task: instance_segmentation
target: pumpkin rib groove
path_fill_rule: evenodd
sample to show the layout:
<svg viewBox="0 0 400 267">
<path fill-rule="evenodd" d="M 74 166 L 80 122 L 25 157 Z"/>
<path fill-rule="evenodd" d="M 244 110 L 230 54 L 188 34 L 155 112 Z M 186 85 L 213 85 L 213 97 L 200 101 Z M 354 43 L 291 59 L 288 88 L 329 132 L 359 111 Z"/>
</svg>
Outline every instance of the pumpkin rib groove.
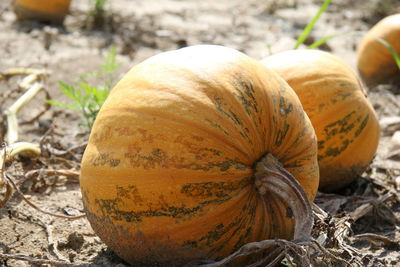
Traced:
<svg viewBox="0 0 400 267">
<path fill-rule="evenodd" d="M 308 146 L 303 146 L 303 150 L 299 150 L 296 152 L 291 152 L 289 157 L 287 151 L 292 150 L 293 150 L 293 147 L 297 147 L 298 141 L 298 139 L 294 140 L 292 140 L 293 138 L 288 137 L 286 142 L 280 147 L 279 147 L 277 151 L 272 149 L 271 153 L 280 160 L 282 161 L 289 162 L 303 155 L 307 151 L 312 150 L 312 146 L 306 147 Z M 305 127 L 299 136 L 300 140 L 302 135 L 308 134 L 306 129 Z M 312 141 L 309 142 L 312 143 Z M 264 154 L 263 157 L 265 156 Z"/>
<path fill-rule="evenodd" d="M 242 74 L 238 76 L 242 77 L 237 79 L 236 75 L 232 75 L 231 79 L 229 84 L 223 84 L 218 82 L 218 80 L 212 80 L 214 82 L 206 81 L 206 87 L 211 87 L 211 83 L 215 87 L 224 88 L 232 86 L 232 83 L 236 91 L 236 95 L 235 93 L 224 95 L 225 103 L 227 106 L 234 107 L 242 107 L 238 114 L 245 114 L 245 116 L 241 116 L 242 119 L 241 124 L 242 126 L 246 125 L 249 132 L 253 133 L 257 133 L 258 128 L 255 120 L 253 120 L 251 116 L 253 113 L 249 110 L 252 109 L 257 113 L 263 113 L 259 106 L 254 97 L 248 92 L 242 92 L 240 89 L 244 88 L 251 92 L 253 86 L 249 78 L 244 78 Z M 254 135 L 251 140 L 256 139 L 255 143 L 261 146 L 265 143 L 261 141 L 266 138 L 263 138 L 259 135 Z M 213 100 L 213 96 L 205 92 L 206 96 L 210 99 L 211 102 L 215 103 L 215 95 Z M 249 101 L 244 95 L 248 96 L 254 100 L 254 102 Z M 233 124 L 235 120 L 225 113 L 222 113 L 232 119 Z M 265 148 L 261 147 L 260 150 L 265 150 Z M 247 137 L 248 141 L 250 139 Z M 201 82 L 204 83 L 204 81 Z"/>
</svg>

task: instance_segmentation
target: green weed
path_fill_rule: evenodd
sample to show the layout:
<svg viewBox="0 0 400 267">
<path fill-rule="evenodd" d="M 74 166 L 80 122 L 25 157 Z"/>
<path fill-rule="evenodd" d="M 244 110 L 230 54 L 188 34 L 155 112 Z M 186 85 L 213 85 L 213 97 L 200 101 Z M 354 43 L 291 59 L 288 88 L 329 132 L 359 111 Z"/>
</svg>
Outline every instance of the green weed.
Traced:
<svg viewBox="0 0 400 267">
<path fill-rule="evenodd" d="M 109 0 L 90 0 L 91 6 L 91 7 L 87 15 L 86 23 L 86 27 L 91 29 L 92 28 L 98 28 L 102 27 L 105 23 L 106 19 L 106 5 Z"/>
<path fill-rule="evenodd" d="M 310 34 L 316 23 L 319 19 L 321 15 L 325 12 L 329 5 L 331 1 L 332 0 L 325 0 L 321 6 L 317 13 L 311 20 L 303 30 L 299 37 L 298 38 L 296 43 L 294 47 L 294 49 L 298 49 L 300 45 L 304 43 L 307 38 Z M 329 36 L 331 37 L 326 37 L 322 39 L 317 41 L 310 45 L 314 48 L 315 48 L 323 44 L 327 41 L 336 36 Z"/>
<path fill-rule="evenodd" d="M 116 61 L 116 49 L 113 45 L 109 50 L 99 71 L 87 73 L 81 76 L 76 84 L 70 84 L 63 82 L 59 82 L 62 93 L 70 99 L 73 103 L 68 103 L 52 100 L 47 101 L 48 104 L 71 110 L 78 110 L 81 112 L 81 116 L 85 122 L 83 125 L 90 131 L 100 109 L 109 94 L 109 92 L 114 84 L 116 79 L 115 74 L 119 67 L 119 65 Z M 98 81 L 96 85 L 91 84 L 90 80 L 94 79 Z"/>
</svg>

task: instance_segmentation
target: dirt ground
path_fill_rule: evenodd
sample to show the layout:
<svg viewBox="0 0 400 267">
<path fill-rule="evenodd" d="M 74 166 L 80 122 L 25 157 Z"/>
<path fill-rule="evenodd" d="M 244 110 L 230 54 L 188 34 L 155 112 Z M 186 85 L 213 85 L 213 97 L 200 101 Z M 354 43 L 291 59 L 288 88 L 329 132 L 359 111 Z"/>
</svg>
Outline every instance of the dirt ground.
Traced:
<svg viewBox="0 0 400 267">
<path fill-rule="evenodd" d="M 107 5 L 106 24 L 98 29 L 88 26 L 89 1 L 73 1 L 70 12 L 62 27 L 29 21 L 17 22 L 11 6 L 11 0 L 1 0 L 0 5 L 0 73 L 14 67 L 46 69 L 51 73 L 45 81 L 45 87 L 53 99 L 65 101 L 58 85 L 59 81 L 74 83 L 81 75 L 98 69 L 111 44 L 117 47 L 117 60 L 121 65 L 117 75 L 122 75 L 134 65 L 157 53 L 189 45 L 202 44 L 218 44 L 237 49 L 256 59 L 292 48 L 299 34 L 318 9 L 322 1 L 310 0 L 222 0 L 218 1 L 212 0 L 113 0 Z M 353 266 L 400 266 L 400 141 L 396 144 L 394 134 L 400 130 L 400 89 L 393 84 L 368 89 L 369 97 L 377 112 L 382 128 L 381 139 L 377 155 L 367 171 L 352 185 L 334 194 L 319 194 L 315 202 L 324 210 L 316 220 L 313 234 L 315 238 L 327 237 L 326 247 L 337 256 L 347 260 Z M 83 212 L 79 187 L 79 164 L 88 135 L 77 112 L 52 107 L 36 120 L 29 122 L 33 116 L 45 108 L 44 94 L 40 94 L 19 113 L 19 140 L 43 144 L 47 154 L 35 159 L 21 158 L 11 163 L 6 171 L 16 182 L 26 198 L 37 206 L 52 213 L 67 215 L 77 215 Z M 46 259 L 84 266 L 127 266 L 96 236 L 85 218 L 70 220 L 47 215 L 28 205 L 16 192 L 5 206 L 0 209 L 0 253 L 11 255 L 25 255 L 31 260 L 0 257 L 0 266 L 48 266 L 44 264 L 36 263 L 31 259 Z M 355 68 L 355 50 L 365 31 L 386 15 L 400 12 L 400 2 L 395 0 L 334 0 L 313 31 L 308 43 L 332 34 L 339 35 L 321 48 L 340 57 Z M 16 89 L 23 76 L 0 81 L 0 105 L 2 112 L 22 94 Z M 70 171 L 64 175 L 53 175 L 45 171 L 54 169 Z M 326 266 L 346 266 L 343 262 Z M 0 199 L 6 194 L 2 188 Z M 293 266 L 286 262 L 284 266 Z"/>
</svg>

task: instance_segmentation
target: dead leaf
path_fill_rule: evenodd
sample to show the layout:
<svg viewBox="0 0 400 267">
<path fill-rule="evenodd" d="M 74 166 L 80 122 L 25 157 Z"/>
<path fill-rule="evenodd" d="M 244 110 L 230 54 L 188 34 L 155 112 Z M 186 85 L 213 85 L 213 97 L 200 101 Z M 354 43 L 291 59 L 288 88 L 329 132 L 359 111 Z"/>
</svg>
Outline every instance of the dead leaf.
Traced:
<svg viewBox="0 0 400 267">
<path fill-rule="evenodd" d="M 329 194 L 318 192 L 316 197 L 315 202 L 320 208 L 329 214 L 333 216 L 337 214 L 340 209 L 340 207 L 348 201 L 347 197 L 335 194 Z"/>
</svg>

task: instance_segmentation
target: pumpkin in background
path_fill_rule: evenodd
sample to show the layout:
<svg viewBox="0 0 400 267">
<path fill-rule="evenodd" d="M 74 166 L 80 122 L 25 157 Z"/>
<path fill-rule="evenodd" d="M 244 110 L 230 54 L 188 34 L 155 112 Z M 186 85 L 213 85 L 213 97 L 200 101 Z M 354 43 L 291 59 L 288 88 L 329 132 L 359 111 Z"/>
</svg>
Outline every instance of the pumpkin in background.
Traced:
<svg viewBox="0 0 400 267">
<path fill-rule="evenodd" d="M 221 259 L 249 242 L 272 238 L 294 238 L 294 223 L 286 197 L 265 192 L 254 169 L 270 156 L 277 161 L 298 180 L 306 194 L 305 200 L 313 201 L 318 185 L 317 145 L 314 130 L 295 93 L 283 79 L 263 66 L 257 61 L 235 50 L 219 46 L 199 45 L 159 54 L 134 67 L 115 87 L 102 107 L 95 122 L 83 157 L 80 181 L 84 205 L 87 211 L 87 216 L 94 230 L 105 243 L 121 257 L 131 264 L 156 265 L 181 265 L 196 259 Z M 276 168 L 266 180 L 279 182 L 274 177 L 282 175 L 282 168 Z"/>
<path fill-rule="evenodd" d="M 33 19 L 41 21 L 58 23 L 61 24 L 69 11 L 70 0 L 14 0 L 14 10 L 19 20 Z"/>
<path fill-rule="evenodd" d="M 376 39 L 382 39 L 389 43 L 395 50 L 400 55 L 400 14 L 394 14 L 383 19 L 370 29 L 363 39 L 358 48 L 357 55 L 357 66 L 361 76 L 367 85 L 386 84 L 394 81 L 399 82 L 400 80 L 400 72 L 399 68 L 396 64 L 393 56 L 387 47 Z"/>
<path fill-rule="evenodd" d="M 319 188 L 323 191 L 333 191 L 345 186 L 362 174 L 373 158 L 376 152 L 380 134 L 380 129 L 376 115 L 356 74 L 347 63 L 330 53 L 317 50 L 290 50 L 264 58 L 261 62 L 266 66 L 274 70 L 288 82 L 298 95 L 304 108 L 312 123 L 316 133 L 318 142 L 318 160 L 320 171 L 320 184 Z"/>
</svg>

